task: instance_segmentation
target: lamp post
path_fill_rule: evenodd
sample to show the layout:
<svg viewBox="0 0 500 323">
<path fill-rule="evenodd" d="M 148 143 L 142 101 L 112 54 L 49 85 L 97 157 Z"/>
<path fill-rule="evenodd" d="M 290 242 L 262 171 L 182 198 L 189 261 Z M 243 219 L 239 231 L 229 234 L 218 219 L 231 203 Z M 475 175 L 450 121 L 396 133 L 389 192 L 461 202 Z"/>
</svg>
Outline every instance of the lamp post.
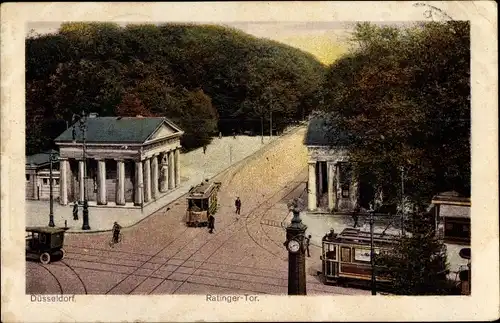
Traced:
<svg viewBox="0 0 500 323">
<path fill-rule="evenodd" d="M 305 257 L 305 253 L 306 247 L 304 241 L 307 226 L 303 224 L 299 214 L 303 207 L 300 199 L 295 199 L 287 205 L 289 210 L 293 212 L 293 217 L 290 225 L 286 229 L 286 240 L 284 244 L 289 252 L 288 259 L 288 295 L 306 295 L 306 280 Z"/>
<path fill-rule="evenodd" d="M 49 179 L 50 200 L 49 213 L 49 222 L 48 226 L 51 227 L 55 227 L 54 221 L 53 206 L 53 161 L 55 161 L 56 157 L 52 151 L 51 151 L 49 155 L 50 164 Z"/>
<path fill-rule="evenodd" d="M 404 190 L 404 167 L 402 166 L 400 167 L 401 175 L 401 235 L 404 236 L 405 232 L 404 228 L 405 212 Z"/>
<path fill-rule="evenodd" d="M 89 221 L 88 200 L 86 183 L 87 175 L 86 151 L 86 135 L 87 127 L 86 120 L 87 122 L 87 117 L 83 111 L 79 116 L 79 127 L 82 133 L 83 139 L 82 143 L 83 157 L 84 168 L 83 171 L 83 188 L 84 192 L 83 211 L 83 221 L 82 230 L 90 230 Z"/>
</svg>

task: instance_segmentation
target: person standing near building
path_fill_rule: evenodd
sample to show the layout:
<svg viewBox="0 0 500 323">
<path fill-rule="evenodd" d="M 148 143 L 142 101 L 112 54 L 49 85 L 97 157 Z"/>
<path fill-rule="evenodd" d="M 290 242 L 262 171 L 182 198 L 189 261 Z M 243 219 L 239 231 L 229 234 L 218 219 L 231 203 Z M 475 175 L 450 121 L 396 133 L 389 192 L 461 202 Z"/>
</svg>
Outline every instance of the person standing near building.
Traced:
<svg viewBox="0 0 500 323">
<path fill-rule="evenodd" d="M 241 201 L 239 197 L 237 197 L 236 201 L 235 199 L 236 214 L 239 215 L 240 215 L 241 207 Z"/>
<path fill-rule="evenodd" d="M 305 244 L 307 255 L 307 257 L 310 257 L 310 247 L 309 249 L 310 243 L 311 235 L 308 235 L 305 239 Z"/>
<path fill-rule="evenodd" d="M 113 230 L 113 241 L 115 244 L 119 242 L 119 239 L 120 231 L 122 227 L 115 221 L 113 227 L 112 232 Z"/>
<path fill-rule="evenodd" d="M 74 220 L 78 220 L 78 205 L 77 201 L 75 201 L 73 207 L 73 218 Z"/>
</svg>

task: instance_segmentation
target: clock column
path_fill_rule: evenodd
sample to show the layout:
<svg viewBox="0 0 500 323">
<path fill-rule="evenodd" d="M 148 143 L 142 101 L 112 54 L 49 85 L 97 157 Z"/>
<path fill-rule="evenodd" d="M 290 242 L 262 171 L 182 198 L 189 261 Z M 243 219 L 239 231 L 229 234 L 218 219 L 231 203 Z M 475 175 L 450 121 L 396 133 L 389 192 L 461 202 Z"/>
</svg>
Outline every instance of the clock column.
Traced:
<svg viewBox="0 0 500 323">
<path fill-rule="evenodd" d="M 300 210 L 296 200 L 289 205 L 289 209 L 293 212 L 293 218 L 290 225 L 286 229 L 286 240 L 285 245 L 288 250 L 288 295 L 306 295 L 306 280 L 305 257 L 305 245 L 304 243 L 305 233 L 307 226 L 303 224 L 299 216 Z"/>
</svg>

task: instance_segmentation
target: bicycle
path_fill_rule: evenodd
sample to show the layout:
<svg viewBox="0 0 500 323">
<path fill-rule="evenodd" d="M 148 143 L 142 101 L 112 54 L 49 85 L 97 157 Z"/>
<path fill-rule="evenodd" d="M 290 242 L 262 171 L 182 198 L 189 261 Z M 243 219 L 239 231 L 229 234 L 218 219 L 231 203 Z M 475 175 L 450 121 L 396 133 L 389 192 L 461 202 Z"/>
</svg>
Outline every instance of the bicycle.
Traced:
<svg viewBox="0 0 500 323">
<path fill-rule="evenodd" d="M 114 247 L 114 245 L 119 243 L 123 241 L 123 234 L 120 232 L 118 236 L 118 240 L 119 241 L 115 242 L 113 234 L 109 243 L 110 248 L 111 247 Z"/>
</svg>

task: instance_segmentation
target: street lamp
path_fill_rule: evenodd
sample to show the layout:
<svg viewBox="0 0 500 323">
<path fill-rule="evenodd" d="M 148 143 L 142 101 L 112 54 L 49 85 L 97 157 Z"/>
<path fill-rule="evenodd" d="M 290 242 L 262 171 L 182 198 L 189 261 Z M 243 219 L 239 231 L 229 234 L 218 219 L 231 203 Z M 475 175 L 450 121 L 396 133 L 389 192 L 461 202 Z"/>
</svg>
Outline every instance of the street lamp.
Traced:
<svg viewBox="0 0 500 323">
<path fill-rule="evenodd" d="M 83 137 L 82 147 L 83 149 L 83 161 L 84 165 L 83 184 L 84 195 L 83 208 L 83 221 L 82 230 L 90 230 L 89 222 L 87 192 L 86 184 L 87 174 L 86 151 L 86 140 L 87 122 L 87 117 L 83 111 L 79 116 L 79 127 L 82 133 Z M 73 134 L 75 134 L 75 123 L 73 126 Z"/>
<path fill-rule="evenodd" d="M 404 227 L 405 213 L 405 209 L 404 190 L 404 167 L 402 166 L 400 167 L 401 175 L 401 235 L 404 236 L 405 232 Z"/>
<path fill-rule="evenodd" d="M 49 222 L 48 226 L 51 227 L 55 227 L 54 221 L 53 206 L 53 162 L 58 160 L 57 159 L 57 158 L 53 152 L 52 150 L 49 155 L 50 165 L 49 177 L 50 199 L 49 218 Z"/>
</svg>

